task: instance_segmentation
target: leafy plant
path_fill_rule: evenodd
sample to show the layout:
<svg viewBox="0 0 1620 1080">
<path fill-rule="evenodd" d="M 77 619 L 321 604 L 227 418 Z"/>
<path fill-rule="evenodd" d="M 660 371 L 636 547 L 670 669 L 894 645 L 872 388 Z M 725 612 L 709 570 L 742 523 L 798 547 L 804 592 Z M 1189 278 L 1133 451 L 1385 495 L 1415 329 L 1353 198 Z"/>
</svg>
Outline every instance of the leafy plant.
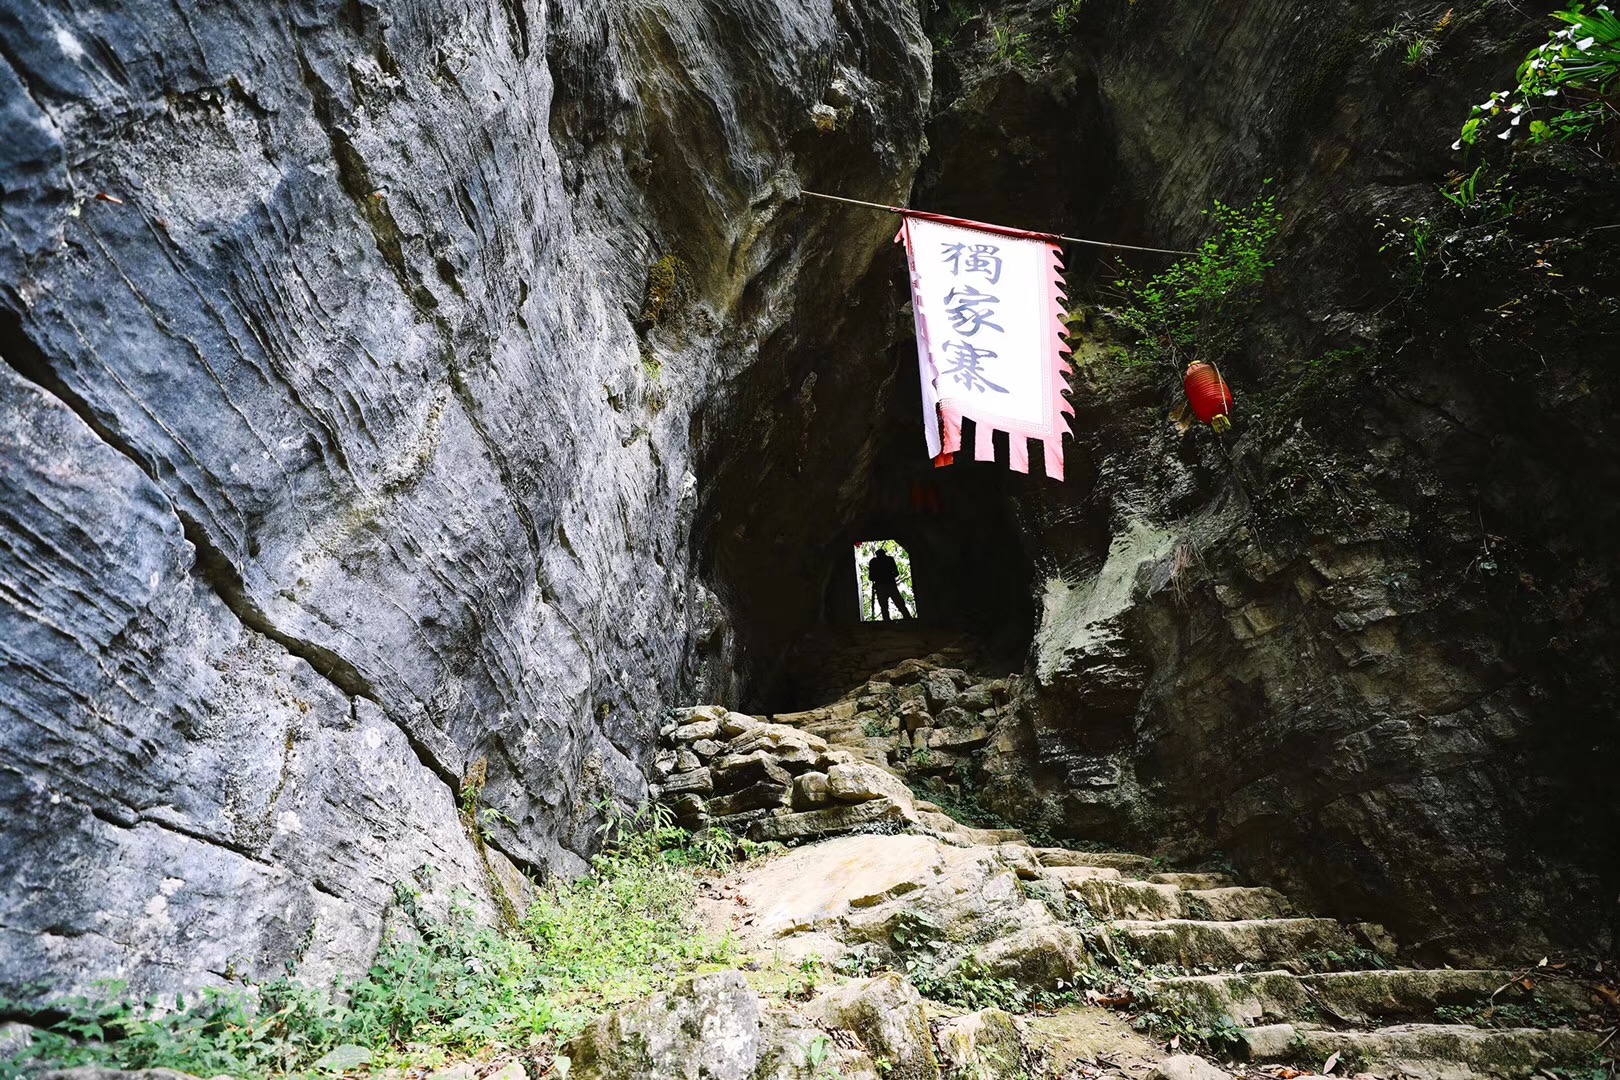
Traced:
<svg viewBox="0 0 1620 1080">
<path fill-rule="evenodd" d="M 1241 1053 L 1247 1045 L 1241 1027 L 1224 1015 L 1212 1023 L 1206 1022 L 1198 1016 L 1186 1013 L 1177 1003 L 1154 1001 L 1149 1008 L 1137 1014 L 1131 1023 L 1138 1029 L 1167 1040 L 1178 1039 L 1186 1049 L 1207 1051 L 1216 1055 L 1231 1056 Z"/>
<path fill-rule="evenodd" d="M 998 62 L 1015 66 L 1023 66 L 1032 62 L 1027 46 L 1031 36 L 1028 32 L 1017 32 L 1008 27 L 997 26 L 992 29 L 993 56 Z"/>
<path fill-rule="evenodd" d="M 1015 980 L 992 975 L 971 952 L 941 974 L 934 964 L 925 958 L 909 958 L 906 963 L 908 977 L 922 995 L 937 1001 L 971 1010 L 997 1008 L 1011 1012 L 1027 1011 L 1033 999 L 1033 991 Z"/>
<path fill-rule="evenodd" d="M 1079 16 L 1084 6 L 1085 0 L 1058 0 L 1052 11 L 1052 20 L 1059 33 L 1066 34 L 1072 31 L 1077 25 Z"/>
<path fill-rule="evenodd" d="M 1204 213 L 1212 218 L 1216 230 L 1193 254 L 1182 258 L 1165 271 L 1147 278 L 1127 278 L 1114 282 L 1123 301 L 1106 310 L 1114 323 L 1136 339 L 1130 355 L 1133 363 L 1167 363 L 1179 370 L 1195 359 L 1217 360 L 1231 342 L 1240 313 L 1255 301 L 1255 288 L 1274 264 L 1267 254 L 1282 222 L 1275 195 L 1262 195 L 1244 207 L 1232 207 L 1218 200 Z"/>
<path fill-rule="evenodd" d="M 1590 8 L 1580 0 L 1551 15 L 1565 25 L 1549 33 L 1549 40 L 1531 51 L 1517 69 L 1515 87 L 1493 92 L 1486 101 L 1473 107 L 1452 148 L 1459 151 L 1489 134 L 1502 141 L 1509 141 L 1523 132 L 1530 142 L 1582 140 L 1620 115 L 1611 99 L 1620 82 L 1620 18 L 1604 3 Z M 1488 131 L 1500 121 L 1500 130 Z"/>
<path fill-rule="evenodd" d="M 790 980 L 786 996 L 791 999 L 806 1000 L 814 996 L 823 976 L 824 968 L 824 961 L 818 954 L 811 954 L 800 961 Z"/>
<path fill-rule="evenodd" d="M 1482 164 L 1473 173 L 1458 181 L 1454 189 L 1442 186 L 1439 191 L 1445 198 L 1460 209 L 1467 209 L 1473 206 L 1478 198 L 1477 184 L 1480 174 L 1485 170 Z"/>
</svg>

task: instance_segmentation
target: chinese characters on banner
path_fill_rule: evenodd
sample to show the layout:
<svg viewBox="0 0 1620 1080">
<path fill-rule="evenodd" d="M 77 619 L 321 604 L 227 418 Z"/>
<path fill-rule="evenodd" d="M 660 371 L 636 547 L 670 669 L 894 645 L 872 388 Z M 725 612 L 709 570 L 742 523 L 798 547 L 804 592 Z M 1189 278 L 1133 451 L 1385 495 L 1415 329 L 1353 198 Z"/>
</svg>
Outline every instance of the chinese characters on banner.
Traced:
<svg viewBox="0 0 1620 1080">
<path fill-rule="evenodd" d="M 1069 430 L 1064 415 L 1074 411 L 1063 395 L 1069 348 L 1063 340 L 1063 302 L 1059 249 L 1044 240 L 975 228 L 973 222 L 908 215 L 900 236 L 908 247 L 928 449 L 943 464 L 961 450 L 962 418 L 975 420 L 974 459 L 993 460 L 992 434 L 996 430 L 1008 431 L 1011 469 L 1028 472 L 1028 439 L 1040 442 L 1048 477 L 1063 479 L 1062 436 Z"/>
</svg>

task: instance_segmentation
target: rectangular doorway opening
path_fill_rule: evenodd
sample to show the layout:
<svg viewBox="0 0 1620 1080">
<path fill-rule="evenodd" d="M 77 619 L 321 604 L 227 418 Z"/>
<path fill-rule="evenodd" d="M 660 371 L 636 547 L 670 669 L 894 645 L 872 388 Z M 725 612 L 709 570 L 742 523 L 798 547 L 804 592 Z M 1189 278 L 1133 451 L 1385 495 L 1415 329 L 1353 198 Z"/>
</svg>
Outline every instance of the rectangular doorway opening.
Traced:
<svg viewBox="0 0 1620 1080">
<path fill-rule="evenodd" d="M 853 546 L 861 617 L 862 622 L 884 621 L 888 618 L 916 618 L 917 611 L 910 556 L 900 544 L 892 540 L 860 541 Z"/>
</svg>

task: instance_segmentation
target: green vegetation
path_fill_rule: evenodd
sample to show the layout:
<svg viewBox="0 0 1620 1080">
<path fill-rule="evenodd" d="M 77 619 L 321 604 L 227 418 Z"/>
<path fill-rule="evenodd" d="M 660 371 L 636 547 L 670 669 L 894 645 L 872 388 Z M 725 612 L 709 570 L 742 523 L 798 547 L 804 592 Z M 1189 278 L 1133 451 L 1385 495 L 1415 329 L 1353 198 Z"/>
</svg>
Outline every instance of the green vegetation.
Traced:
<svg viewBox="0 0 1620 1080">
<path fill-rule="evenodd" d="M 1232 207 L 1218 200 L 1206 214 L 1212 218 L 1216 231 L 1193 253 L 1157 275 L 1116 280 L 1120 302 L 1104 310 L 1115 326 L 1134 339 L 1126 363 L 1169 365 L 1179 372 L 1195 359 L 1218 362 L 1233 343 L 1241 315 L 1257 301 L 1257 287 L 1274 263 L 1266 256 L 1282 221 L 1275 195 L 1262 195 L 1244 207 Z"/>
<path fill-rule="evenodd" d="M 1069 33 L 1076 28 L 1079 16 L 1084 6 L 1085 0 L 1059 0 L 1052 9 L 1052 21 L 1059 32 L 1065 34 Z"/>
<path fill-rule="evenodd" d="M 0 1009 L 39 1028 L 34 1043 L 0 1068 L 9 1077 L 30 1066 L 94 1064 L 126 1069 L 169 1068 L 204 1076 L 264 1077 L 283 1073 L 344 1072 L 440 1063 L 452 1056 L 485 1054 L 496 1048 L 523 1048 L 565 1040 L 600 1006 L 654 992 L 701 964 L 726 959 L 731 943 L 711 938 L 692 920 L 697 872 L 759 850 L 724 834 L 686 834 L 659 808 L 605 825 L 606 848 L 586 878 L 547 887 L 515 926 L 495 930 L 477 918 L 468 896 L 459 896 L 444 919 L 432 920 L 420 911 L 418 894 L 399 886 L 398 903 L 414 924 L 412 931 L 390 935 L 367 973 L 342 984 L 335 996 L 289 980 L 162 999 L 130 1000 L 119 984 L 102 985 L 95 994 L 57 999 L 39 1007 L 0 1001 Z"/>
<path fill-rule="evenodd" d="M 1040 994 L 1012 979 L 994 976 L 970 953 L 953 966 L 941 972 L 926 958 L 907 958 L 905 973 L 920 994 L 933 1000 L 971 1010 L 997 1008 L 1009 1012 L 1026 1012 Z"/>
<path fill-rule="evenodd" d="M 1573 1011 L 1539 1000 L 1529 1002 L 1494 1004 L 1487 1002 L 1471 1005 L 1442 1004 L 1435 1008 L 1435 1017 L 1438 1022 L 1463 1024 L 1491 1028 L 1550 1028 L 1575 1025 L 1579 1018 Z"/>
<path fill-rule="evenodd" d="M 1166 1001 L 1150 1001 L 1148 1008 L 1136 1014 L 1132 1021 L 1133 1027 L 1167 1041 L 1179 1038 L 1182 1052 L 1202 1051 L 1216 1055 L 1230 1057 L 1244 1052 L 1247 1047 L 1241 1028 L 1228 1017 L 1223 1016 L 1211 1023 L 1198 1015 L 1186 1012 L 1179 1004 Z"/>
<path fill-rule="evenodd" d="M 1379 250 L 1404 252 L 1409 286 L 1418 285 L 1431 265 L 1438 263 L 1444 266 L 1458 259 L 1484 254 L 1481 245 L 1508 240 L 1501 229 L 1492 228 L 1472 238 L 1467 231 L 1473 226 L 1496 226 L 1510 219 L 1515 212 L 1517 197 L 1506 173 L 1486 180 L 1486 166 L 1482 165 L 1469 174 L 1457 173 L 1437 190 L 1446 202 L 1433 212 L 1402 218 L 1397 226 L 1381 220 L 1377 224 L 1384 236 Z"/>
<path fill-rule="evenodd" d="M 948 0 L 938 9 L 931 28 L 931 39 L 936 49 L 941 51 L 953 48 L 956 43 L 956 36 L 975 20 L 982 17 L 982 4 L 973 0 Z"/>
<path fill-rule="evenodd" d="M 993 55 L 998 62 L 1015 66 L 1026 66 L 1033 60 L 1027 46 L 1032 36 L 1027 32 L 1020 32 L 1004 26 L 996 26 L 992 28 Z"/>
<path fill-rule="evenodd" d="M 1379 56 L 1392 49 L 1400 49 L 1402 61 L 1407 68 L 1415 70 L 1423 68 L 1439 48 L 1440 40 L 1456 23 L 1455 9 L 1449 9 L 1438 18 L 1406 16 L 1374 39 L 1373 56 Z"/>
<path fill-rule="evenodd" d="M 652 328 L 663 324 L 673 316 L 687 299 L 689 293 L 688 268 L 684 261 L 673 255 L 666 254 L 648 266 L 648 276 L 638 328 L 642 334 L 641 357 L 643 369 L 651 380 L 657 380 L 662 374 L 662 361 L 654 352 L 646 336 Z"/>
<path fill-rule="evenodd" d="M 686 280 L 688 271 L 685 263 L 676 256 L 666 254 L 650 265 L 641 316 L 643 321 L 652 325 L 657 325 L 667 318 L 684 298 L 687 290 Z"/>
<path fill-rule="evenodd" d="M 1585 140 L 1620 116 L 1611 98 L 1620 85 L 1620 19 L 1605 3 L 1591 7 L 1577 0 L 1551 16 L 1565 25 L 1549 33 L 1549 40 L 1530 52 L 1517 70 L 1515 87 L 1492 93 L 1485 103 L 1474 106 L 1452 149 L 1472 146 L 1488 135 L 1506 142 L 1523 133 L 1530 142 Z"/>
</svg>

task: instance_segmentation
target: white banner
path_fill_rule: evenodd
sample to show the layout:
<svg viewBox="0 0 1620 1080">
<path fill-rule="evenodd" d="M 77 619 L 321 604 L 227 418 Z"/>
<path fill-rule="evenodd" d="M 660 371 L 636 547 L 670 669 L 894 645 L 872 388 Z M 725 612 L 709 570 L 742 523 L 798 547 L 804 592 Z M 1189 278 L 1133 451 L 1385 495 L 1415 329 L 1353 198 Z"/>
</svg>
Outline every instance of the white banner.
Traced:
<svg viewBox="0 0 1620 1080">
<path fill-rule="evenodd" d="M 1062 395 L 1065 371 L 1059 250 L 1044 240 L 974 228 L 973 223 L 908 217 L 903 232 L 910 263 L 928 450 L 934 458 L 959 452 L 962 418 L 976 421 L 974 458 L 993 461 L 992 434 L 996 429 L 1009 432 L 1011 468 L 1028 472 L 1028 439 L 1041 440 L 1047 476 L 1062 478 L 1062 436 L 1068 429 L 1062 413 L 1073 411 Z"/>
</svg>

